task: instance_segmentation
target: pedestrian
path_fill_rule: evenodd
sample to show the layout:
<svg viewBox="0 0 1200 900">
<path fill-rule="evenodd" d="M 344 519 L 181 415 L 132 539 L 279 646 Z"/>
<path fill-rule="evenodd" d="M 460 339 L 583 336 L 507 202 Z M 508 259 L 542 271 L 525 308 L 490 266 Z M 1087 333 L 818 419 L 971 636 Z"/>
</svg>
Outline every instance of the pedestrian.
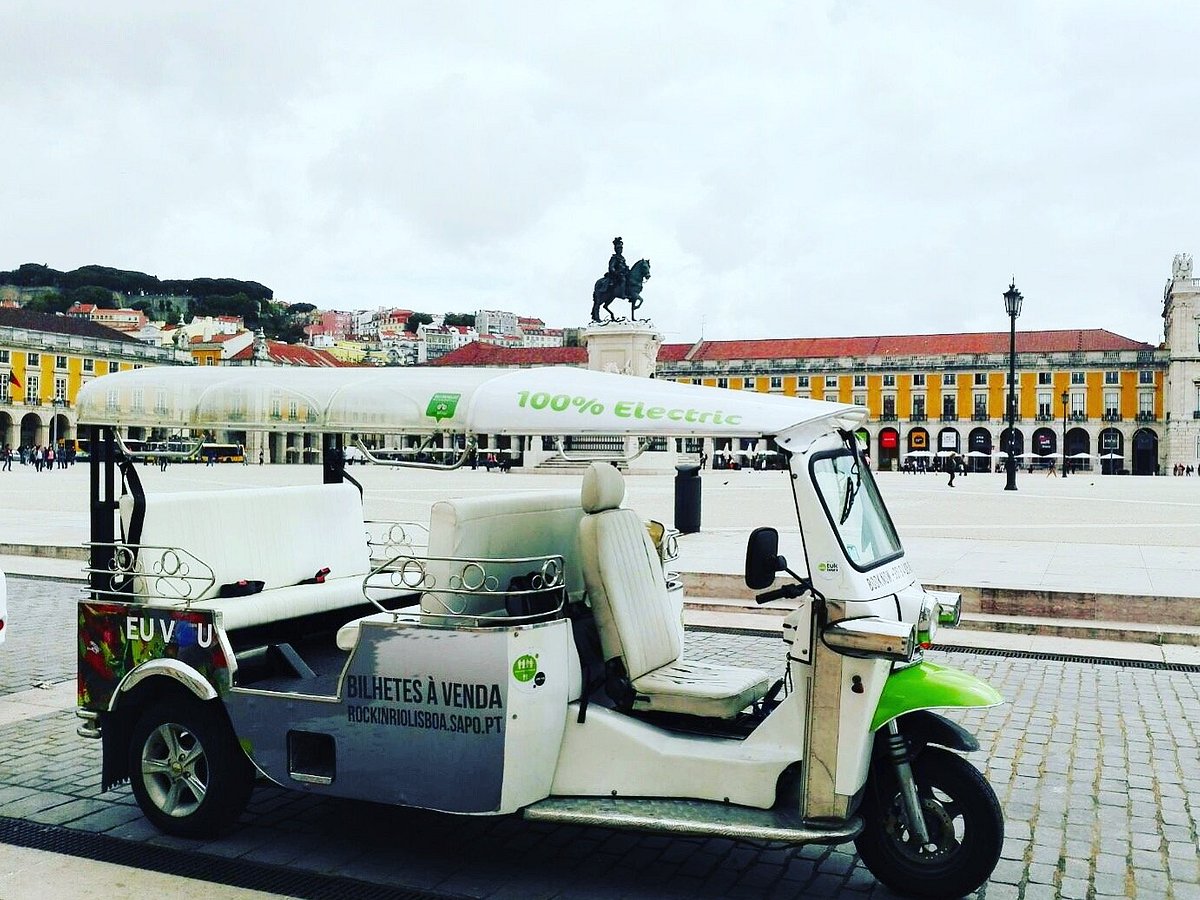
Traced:
<svg viewBox="0 0 1200 900">
<path fill-rule="evenodd" d="M 264 463 L 264 452 L 261 448 L 258 455 L 258 463 L 261 467 Z"/>
<path fill-rule="evenodd" d="M 55 450 L 53 445 L 46 446 L 44 466 L 47 471 L 55 469 Z"/>
<path fill-rule="evenodd" d="M 1048 467 L 1047 473 L 1047 477 L 1058 477 L 1057 466 L 1054 460 L 1051 460 Z"/>
<path fill-rule="evenodd" d="M 949 475 L 948 486 L 953 487 L 955 476 L 958 470 L 958 457 L 956 452 L 952 451 L 945 459 L 945 469 Z"/>
<path fill-rule="evenodd" d="M 2 456 L 3 460 L 2 471 L 11 471 L 12 467 L 13 453 L 11 446 L 6 443 L 3 448 Z"/>
<path fill-rule="evenodd" d="M 238 453 L 242 458 L 242 462 L 244 466 L 249 465 L 249 459 L 244 446 L 240 444 L 238 446 Z"/>
</svg>

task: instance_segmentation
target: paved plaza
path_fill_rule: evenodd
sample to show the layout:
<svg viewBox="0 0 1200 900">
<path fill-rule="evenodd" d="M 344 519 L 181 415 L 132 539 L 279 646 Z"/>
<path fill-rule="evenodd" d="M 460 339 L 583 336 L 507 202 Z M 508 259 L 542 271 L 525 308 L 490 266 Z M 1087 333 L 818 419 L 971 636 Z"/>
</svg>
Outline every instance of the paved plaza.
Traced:
<svg viewBox="0 0 1200 900">
<path fill-rule="evenodd" d="M 311 874 L 313 882 L 297 896 L 353 896 L 369 887 L 474 897 L 888 897 L 847 846 L 791 849 L 712 839 L 669 838 L 502 819 L 471 819 L 310 797 L 262 784 L 235 831 L 218 841 L 194 842 L 159 835 L 141 816 L 127 787 L 99 793 L 99 744 L 74 735 L 75 583 L 10 577 L 10 639 L 0 652 L 0 823 L 16 821 L 72 835 L 96 836 L 144 851 L 147 868 L 176 857 L 207 863 L 215 880 L 230 862 Z M 932 655 L 992 682 L 1010 702 L 997 708 L 952 713 L 983 745 L 971 760 L 986 772 L 1004 807 L 1007 834 L 1001 863 L 978 897 L 1035 900 L 1042 897 L 1200 899 L 1200 674 L 1193 667 L 1131 666 L 957 652 Z M 940 477 L 884 474 L 880 483 L 920 576 L 925 581 L 1043 585 L 1063 575 L 1079 590 L 1138 581 L 1187 602 L 1189 578 L 1200 573 L 1200 478 L 1023 478 L 1017 495 L 1003 493 L 1001 476 L 969 476 L 950 490 Z M 786 484 L 778 472 L 705 472 L 703 533 L 684 539 L 684 563 L 693 571 L 737 571 L 746 533 L 754 524 L 787 522 Z M 86 539 L 86 471 L 3 473 L 0 532 L 8 543 L 76 544 Z M 439 497 L 495 490 L 578 486 L 578 476 L 461 472 L 448 475 L 355 468 L 366 487 L 370 517 L 421 520 Z M 22 900 L 46 895 L 30 868 L 114 877 L 132 894 L 163 890 L 127 862 L 115 875 L 95 863 L 0 845 L 0 898 Z M 148 489 L 189 490 L 310 482 L 320 476 L 316 467 L 179 466 L 165 472 L 142 468 Z M 715 660 L 780 670 L 783 658 L 779 639 L 691 631 L 688 646 Z M 672 521 L 671 478 L 638 475 L 627 479 L 631 505 L 646 514 Z M 173 879 L 171 894 L 199 890 L 207 897 L 253 897 L 242 889 Z M 50 560 L 76 574 L 81 563 Z"/>
<path fill-rule="evenodd" d="M 1004 475 L 980 473 L 959 479 L 951 489 L 943 476 L 880 473 L 877 477 L 918 578 L 925 583 L 1180 597 L 1200 597 L 1200 477 L 1122 477 L 1078 473 L 1066 478 L 1021 474 L 1017 493 L 1003 491 Z M 743 564 L 746 534 L 758 525 L 771 524 L 782 529 L 782 551 L 795 563 L 803 560 L 785 476 L 780 472 L 710 471 L 703 472 L 702 531 L 681 541 L 683 571 L 737 573 Z M 20 466 L 0 475 L 0 543 L 79 545 L 87 540 L 87 467 L 41 473 Z M 429 506 L 438 499 L 508 490 L 579 489 L 580 473 L 536 474 L 475 471 L 433 472 L 360 466 L 351 471 L 364 485 L 368 517 L 428 522 Z M 138 467 L 147 490 L 211 490 L 256 485 L 310 484 L 320 478 L 319 466 L 208 466 L 187 464 L 159 472 L 155 466 Z M 674 520 L 672 475 L 629 475 L 627 503 L 645 515 L 670 523 Z M 0 564 L 7 571 L 27 571 L 28 562 L 4 556 Z M 55 574 L 78 574 L 78 566 L 69 563 Z"/>
</svg>

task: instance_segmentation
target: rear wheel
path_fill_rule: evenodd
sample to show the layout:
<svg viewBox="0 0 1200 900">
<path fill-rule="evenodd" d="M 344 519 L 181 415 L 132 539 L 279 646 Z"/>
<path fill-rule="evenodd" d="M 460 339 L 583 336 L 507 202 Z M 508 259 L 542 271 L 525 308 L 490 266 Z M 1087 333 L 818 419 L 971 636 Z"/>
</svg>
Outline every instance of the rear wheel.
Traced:
<svg viewBox="0 0 1200 900">
<path fill-rule="evenodd" d="M 923 846 L 908 825 L 895 773 L 889 761 L 876 762 L 863 804 L 864 829 L 855 843 L 862 860 L 878 880 L 899 893 L 934 898 L 956 898 L 972 892 L 987 880 L 999 859 L 1004 833 L 1002 812 L 993 790 L 980 772 L 959 755 L 940 748 L 926 748 L 911 764 L 930 842 Z"/>
<path fill-rule="evenodd" d="M 226 719 L 216 705 L 193 700 L 181 703 L 177 701 L 156 703 L 140 718 L 132 733 L 129 764 L 133 793 L 144 814 L 163 832 L 187 837 L 208 836 L 233 823 L 244 808 L 253 787 L 253 767 L 239 746 Z"/>
</svg>

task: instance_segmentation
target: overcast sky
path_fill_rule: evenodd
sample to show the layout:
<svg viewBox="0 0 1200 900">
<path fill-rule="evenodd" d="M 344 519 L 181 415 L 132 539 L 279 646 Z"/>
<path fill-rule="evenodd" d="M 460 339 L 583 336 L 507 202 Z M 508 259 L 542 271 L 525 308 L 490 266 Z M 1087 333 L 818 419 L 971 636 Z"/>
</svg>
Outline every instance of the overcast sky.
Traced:
<svg viewBox="0 0 1200 900">
<path fill-rule="evenodd" d="M 1099 327 L 1152 343 L 1161 340 L 1161 295 L 1174 253 L 1200 251 L 1200 7 L 1194 4 L 883 2 L 731 3 L 332 3 L 0 2 L 0 270 L 33 261 L 64 269 L 96 263 L 172 277 L 235 277 L 267 283 L 284 300 L 340 309 L 397 305 L 434 312 L 499 308 L 539 316 L 555 327 L 584 324 L 615 235 L 624 236 L 626 260 L 651 259 L 644 310 L 671 341 L 736 338 L 1007 330 L 1001 295 L 1013 274 L 1026 298 L 1019 328 Z"/>
</svg>

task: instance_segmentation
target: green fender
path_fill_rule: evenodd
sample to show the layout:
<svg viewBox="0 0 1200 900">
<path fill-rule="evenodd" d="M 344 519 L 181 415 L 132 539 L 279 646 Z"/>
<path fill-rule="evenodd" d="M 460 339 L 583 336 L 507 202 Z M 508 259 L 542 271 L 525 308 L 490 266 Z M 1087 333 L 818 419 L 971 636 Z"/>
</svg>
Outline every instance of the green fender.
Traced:
<svg viewBox="0 0 1200 900">
<path fill-rule="evenodd" d="M 993 706 L 1004 702 L 1004 698 L 987 683 L 963 671 L 934 662 L 924 661 L 916 665 L 892 672 L 885 684 L 871 727 L 874 732 L 901 715 L 918 710 L 942 708 L 977 708 Z"/>
</svg>

